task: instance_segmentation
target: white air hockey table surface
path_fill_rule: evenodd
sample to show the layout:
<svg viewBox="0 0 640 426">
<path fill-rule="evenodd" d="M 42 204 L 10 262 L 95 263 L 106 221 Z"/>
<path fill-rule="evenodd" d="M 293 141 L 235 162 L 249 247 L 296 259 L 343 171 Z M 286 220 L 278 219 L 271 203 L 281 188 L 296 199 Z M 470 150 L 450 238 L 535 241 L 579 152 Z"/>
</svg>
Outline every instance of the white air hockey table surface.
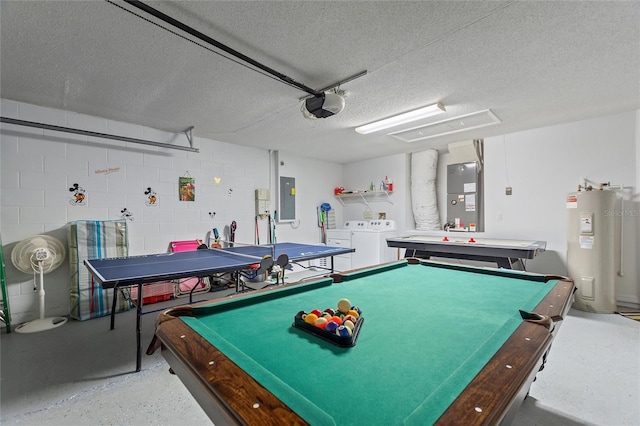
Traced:
<svg viewBox="0 0 640 426">
<path fill-rule="evenodd" d="M 492 239 L 478 238 L 468 235 L 454 235 L 440 236 L 412 235 L 403 237 L 387 238 L 388 247 L 405 248 L 405 257 L 417 257 L 427 259 L 434 257 L 450 258 L 494 262 L 501 268 L 510 269 L 525 269 L 523 260 L 533 258 L 546 250 L 546 241 L 533 241 L 502 239 Z"/>
</svg>

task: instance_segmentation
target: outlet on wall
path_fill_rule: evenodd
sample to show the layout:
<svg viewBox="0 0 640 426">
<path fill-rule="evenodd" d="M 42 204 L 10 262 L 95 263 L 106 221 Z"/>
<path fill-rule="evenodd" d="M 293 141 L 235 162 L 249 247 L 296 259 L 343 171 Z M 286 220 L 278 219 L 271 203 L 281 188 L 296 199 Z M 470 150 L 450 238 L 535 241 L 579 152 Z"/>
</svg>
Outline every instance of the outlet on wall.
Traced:
<svg viewBox="0 0 640 426">
<path fill-rule="evenodd" d="M 512 195 L 512 187 L 508 186 L 507 188 L 506 186 L 506 192 L 505 190 L 506 195 Z"/>
</svg>

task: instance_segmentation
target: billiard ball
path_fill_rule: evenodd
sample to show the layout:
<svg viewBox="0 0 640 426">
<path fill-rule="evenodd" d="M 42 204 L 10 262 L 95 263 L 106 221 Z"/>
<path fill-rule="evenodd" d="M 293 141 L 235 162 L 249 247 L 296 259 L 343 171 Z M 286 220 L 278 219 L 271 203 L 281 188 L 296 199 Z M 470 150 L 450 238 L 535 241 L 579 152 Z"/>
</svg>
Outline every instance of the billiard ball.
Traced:
<svg viewBox="0 0 640 426">
<path fill-rule="evenodd" d="M 339 326 L 335 333 L 339 336 L 342 337 L 350 337 L 352 334 L 352 330 L 347 327 L 343 325 Z"/>
<path fill-rule="evenodd" d="M 351 303 L 348 299 L 344 298 L 339 300 L 337 306 L 339 311 L 344 314 L 348 313 L 351 307 Z"/>
<path fill-rule="evenodd" d="M 335 321 L 331 320 L 327 322 L 325 326 L 325 330 L 332 333 L 336 331 L 339 326 Z"/>
<path fill-rule="evenodd" d="M 355 315 L 346 315 L 343 319 L 343 323 L 347 321 L 351 321 L 354 325 L 357 321 L 357 317 L 353 316 Z"/>
<path fill-rule="evenodd" d="M 348 315 L 350 315 L 356 318 L 360 317 L 359 316 L 359 314 L 355 309 L 354 311 L 353 309 L 348 311 Z"/>
<path fill-rule="evenodd" d="M 354 330 L 355 324 L 350 320 L 345 320 L 342 325 L 348 328 L 352 331 Z"/>
<path fill-rule="evenodd" d="M 318 318 L 318 316 L 312 313 L 308 313 L 304 318 L 304 321 L 307 323 L 312 325 L 315 324 L 315 323 Z"/>
<path fill-rule="evenodd" d="M 315 322 L 314 325 L 318 327 L 323 329 L 325 328 L 328 321 L 327 319 L 323 317 L 319 317 Z"/>
<path fill-rule="evenodd" d="M 316 315 L 318 317 L 322 316 L 322 312 L 318 309 L 314 309 L 309 313 L 312 313 Z"/>
</svg>

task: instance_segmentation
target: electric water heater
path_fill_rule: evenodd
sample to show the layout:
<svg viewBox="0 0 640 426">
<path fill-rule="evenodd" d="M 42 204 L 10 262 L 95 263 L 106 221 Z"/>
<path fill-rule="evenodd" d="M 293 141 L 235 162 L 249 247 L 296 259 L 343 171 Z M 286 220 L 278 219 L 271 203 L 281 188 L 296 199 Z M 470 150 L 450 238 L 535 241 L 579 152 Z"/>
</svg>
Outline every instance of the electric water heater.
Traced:
<svg viewBox="0 0 640 426">
<path fill-rule="evenodd" d="M 567 264 L 569 277 L 573 279 L 577 289 L 573 306 L 580 310 L 599 313 L 614 313 L 617 307 L 615 289 L 615 246 L 616 241 L 615 226 L 616 216 L 615 212 L 616 194 L 613 190 L 593 190 L 569 193 L 567 196 L 568 228 Z"/>
</svg>

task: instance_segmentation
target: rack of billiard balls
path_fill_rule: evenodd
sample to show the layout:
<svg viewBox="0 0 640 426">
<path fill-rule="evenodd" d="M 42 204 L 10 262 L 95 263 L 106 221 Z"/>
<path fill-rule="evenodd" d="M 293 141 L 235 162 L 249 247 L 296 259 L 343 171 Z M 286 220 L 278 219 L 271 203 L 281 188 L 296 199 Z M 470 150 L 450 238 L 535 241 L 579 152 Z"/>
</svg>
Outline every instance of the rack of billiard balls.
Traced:
<svg viewBox="0 0 640 426">
<path fill-rule="evenodd" d="M 293 326 L 339 346 L 343 346 L 347 347 L 354 346 L 361 326 L 364 320 L 361 309 L 359 307 L 352 305 L 348 299 L 344 298 L 338 301 L 337 305 L 337 309 L 331 308 L 327 308 L 322 311 L 318 309 L 312 309 L 310 312 L 300 311 L 295 315 Z"/>
</svg>

